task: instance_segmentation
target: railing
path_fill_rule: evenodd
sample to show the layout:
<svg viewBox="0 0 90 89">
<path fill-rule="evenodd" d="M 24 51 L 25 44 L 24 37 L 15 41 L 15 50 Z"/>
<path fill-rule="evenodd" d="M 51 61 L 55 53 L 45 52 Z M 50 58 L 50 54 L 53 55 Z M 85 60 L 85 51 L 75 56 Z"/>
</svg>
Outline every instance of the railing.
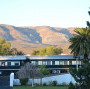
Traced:
<svg viewBox="0 0 90 89">
<path fill-rule="evenodd" d="M 47 68 L 76 68 L 76 65 L 46 65 Z"/>
<path fill-rule="evenodd" d="M 5 69 L 20 69 L 20 66 L 0 66 L 0 70 Z"/>
</svg>

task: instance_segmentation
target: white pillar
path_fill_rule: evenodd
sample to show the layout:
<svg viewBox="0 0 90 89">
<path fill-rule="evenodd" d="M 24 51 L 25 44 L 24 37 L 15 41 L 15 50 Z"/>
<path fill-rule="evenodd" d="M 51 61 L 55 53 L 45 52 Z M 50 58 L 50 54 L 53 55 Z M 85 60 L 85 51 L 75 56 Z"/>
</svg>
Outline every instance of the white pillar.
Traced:
<svg viewBox="0 0 90 89">
<path fill-rule="evenodd" d="M 10 87 L 13 87 L 13 83 L 14 77 L 14 73 L 11 73 L 10 76 Z"/>
</svg>

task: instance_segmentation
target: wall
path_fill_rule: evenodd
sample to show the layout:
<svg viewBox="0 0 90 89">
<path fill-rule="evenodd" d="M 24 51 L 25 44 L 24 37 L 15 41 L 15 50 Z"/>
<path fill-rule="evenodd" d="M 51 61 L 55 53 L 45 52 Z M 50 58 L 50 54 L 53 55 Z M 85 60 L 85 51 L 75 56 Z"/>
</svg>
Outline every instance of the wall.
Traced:
<svg viewBox="0 0 90 89">
<path fill-rule="evenodd" d="M 76 83 L 74 79 L 71 75 L 72 74 L 67 73 L 69 74 L 65 74 L 53 76 L 49 77 L 45 77 L 42 79 L 42 83 L 46 83 L 48 86 L 50 82 L 53 81 L 57 81 L 58 85 L 64 83 L 65 82 L 67 84 L 71 83 L 69 82 Z M 20 83 L 19 79 L 14 79 L 14 85 L 20 85 Z M 36 83 L 40 84 L 40 79 L 34 79 L 34 83 Z M 29 79 L 28 84 L 31 84 L 32 83 L 32 79 Z"/>
</svg>

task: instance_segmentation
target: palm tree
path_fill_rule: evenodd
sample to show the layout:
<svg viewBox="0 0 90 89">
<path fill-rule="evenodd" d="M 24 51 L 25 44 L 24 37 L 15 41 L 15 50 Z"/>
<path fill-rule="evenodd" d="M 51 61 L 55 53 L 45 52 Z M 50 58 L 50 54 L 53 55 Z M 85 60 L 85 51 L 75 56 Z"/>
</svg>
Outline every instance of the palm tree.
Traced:
<svg viewBox="0 0 90 89">
<path fill-rule="evenodd" d="M 75 29 L 76 34 L 73 34 L 75 35 L 71 38 L 70 38 L 69 42 L 72 44 L 69 46 L 69 49 L 73 50 L 70 52 L 72 53 L 76 56 L 78 56 L 78 57 L 82 55 L 83 57 L 84 55 L 84 59 L 87 60 L 89 55 L 90 55 L 90 28 L 79 28 Z"/>
</svg>

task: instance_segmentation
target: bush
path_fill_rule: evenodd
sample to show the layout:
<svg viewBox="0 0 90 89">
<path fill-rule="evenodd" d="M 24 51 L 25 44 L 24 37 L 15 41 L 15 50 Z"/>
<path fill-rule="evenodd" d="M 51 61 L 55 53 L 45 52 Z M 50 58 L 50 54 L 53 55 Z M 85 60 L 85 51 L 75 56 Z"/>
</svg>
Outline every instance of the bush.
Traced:
<svg viewBox="0 0 90 89">
<path fill-rule="evenodd" d="M 67 84 L 68 83 L 64 82 L 60 85 L 67 86 Z"/>
<path fill-rule="evenodd" d="M 70 81 L 69 88 L 67 89 L 76 89 L 74 84 L 71 82 Z"/>
<path fill-rule="evenodd" d="M 46 86 L 48 84 L 44 83 L 43 82 L 43 86 Z"/>
<path fill-rule="evenodd" d="M 57 84 L 57 81 L 53 81 L 52 84 L 54 86 L 58 85 Z"/>
<path fill-rule="evenodd" d="M 20 81 L 21 85 L 26 85 L 28 81 L 28 78 L 21 78 Z"/>
<path fill-rule="evenodd" d="M 49 81 L 49 85 L 53 86 L 52 85 L 52 81 Z"/>
<path fill-rule="evenodd" d="M 33 84 L 36 86 L 40 86 L 41 85 L 37 83 Z"/>
</svg>

